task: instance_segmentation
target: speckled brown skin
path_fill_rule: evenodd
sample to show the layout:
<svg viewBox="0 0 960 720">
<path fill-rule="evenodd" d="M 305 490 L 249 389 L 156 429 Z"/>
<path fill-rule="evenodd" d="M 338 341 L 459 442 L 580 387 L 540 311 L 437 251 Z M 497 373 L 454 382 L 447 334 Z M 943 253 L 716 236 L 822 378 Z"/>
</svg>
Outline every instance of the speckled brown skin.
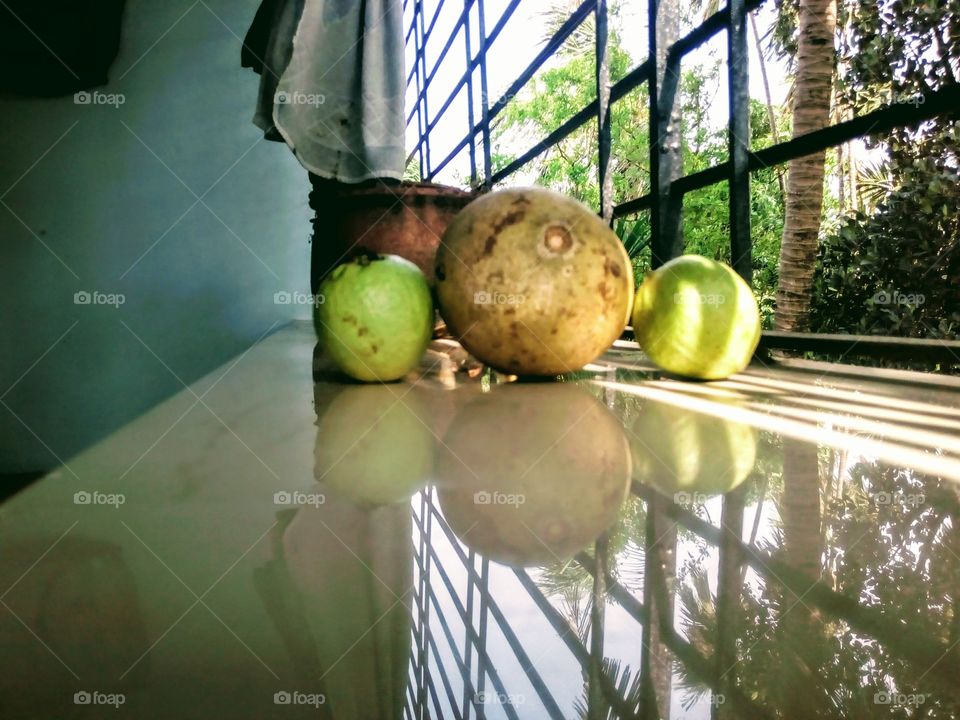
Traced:
<svg viewBox="0 0 960 720">
<path fill-rule="evenodd" d="M 587 207 L 566 196 L 541 188 L 519 188 L 493 192 L 470 203 L 447 227 L 437 253 L 436 286 L 440 311 L 453 333 L 474 356 L 499 370 L 520 375 L 554 375 L 577 370 L 605 351 L 623 332 L 633 303 L 634 281 L 631 264 L 624 247 L 607 225 Z"/>
</svg>

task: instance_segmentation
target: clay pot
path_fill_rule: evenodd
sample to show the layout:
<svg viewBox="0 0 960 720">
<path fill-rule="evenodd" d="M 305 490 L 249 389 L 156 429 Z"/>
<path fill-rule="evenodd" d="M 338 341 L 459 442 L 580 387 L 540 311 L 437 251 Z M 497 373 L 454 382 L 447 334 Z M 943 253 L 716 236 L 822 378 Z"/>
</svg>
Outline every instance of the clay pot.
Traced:
<svg viewBox="0 0 960 720">
<path fill-rule="evenodd" d="M 452 187 L 420 182 L 386 183 L 381 180 L 353 185 L 315 182 L 310 204 L 316 211 L 313 256 L 312 278 L 315 284 L 336 264 L 365 251 L 403 256 L 417 264 L 433 285 L 434 279 L 434 260 L 441 237 L 448 224 L 457 213 L 476 197 L 475 193 Z"/>
</svg>

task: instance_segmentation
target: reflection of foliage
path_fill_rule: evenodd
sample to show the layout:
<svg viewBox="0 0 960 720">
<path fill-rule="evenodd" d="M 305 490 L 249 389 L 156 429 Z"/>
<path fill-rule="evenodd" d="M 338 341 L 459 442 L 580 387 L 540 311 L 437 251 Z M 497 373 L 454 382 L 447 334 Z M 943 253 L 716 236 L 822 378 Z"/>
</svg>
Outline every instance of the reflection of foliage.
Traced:
<svg viewBox="0 0 960 720">
<path fill-rule="evenodd" d="M 827 484 L 823 518 L 826 546 L 821 561 L 821 575 L 839 594 L 856 599 L 865 612 L 880 612 L 891 628 L 899 628 L 907 643 L 934 645 L 933 656 L 948 655 L 960 638 L 960 616 L 957 603 L 960 586 L 960 491 L 951 483 L 863 460 L 844 473 L 842 457 L 830 465 L 843 474 Z M 926 668 L 910 663 L 898 647 L 888 647 L 817 608 L 809 598 L 792 593 L 768 573 L 765 578 L 750 569 L 742 588 L 736 671 L 740 687 L 760 704 L 775 710 L 778 717 L 792 717 L 798 693 L 804 698 L 804 717 L 903 717 L 954 718 L 960 716 L 960 697 L 955 686 L 943 687 Z M 714 601 L 701 570 L 689 574 L 679 591 L 681 624 L 689 641 L 709 657 L 717 634 Z M 922 695 L 922 705 L 877 704 L 876 693 Z M 761 553 L 781 558 L 788 540 L 779 530 L 760 547 Z M 680 668 L 681 685 L 697 698 L 706 689 Z"/>
<path fill-rule="evenodd" d="M 609 678 L 613 689 L 622 700 L 626 707 L 633 709 L 639 706 L 641 694 L 641 676 L 639 672 L 633 673 L 629 665 L 622 666 L 619 662 L 605 657 L 602 662 L 604 675 Z M 622 717 L 607 702 L 590 712 L 586 700 L 588 689 L 585 683 L 584 690 L 584 697 L 576 699 L 574 706 L 579 718 L 605 718 L 612 720 Z"/>
<path fill-rule="evenodd" d="M 687 575 L 687 580 L 678 587 L 680 622 L 685 631 L 686 638 L 701 655 L 709 657 L 718 632 L 715 603 L 710 589 L 706 570 L 702 564 L 696 564 Z M 707 688 L 698 680 L 692 677 L 682 664 L 678 666 L 679 684 L 685 695 L 682 705 L 687 711 L 700 701 L 707 692 Z"/>
</svg>

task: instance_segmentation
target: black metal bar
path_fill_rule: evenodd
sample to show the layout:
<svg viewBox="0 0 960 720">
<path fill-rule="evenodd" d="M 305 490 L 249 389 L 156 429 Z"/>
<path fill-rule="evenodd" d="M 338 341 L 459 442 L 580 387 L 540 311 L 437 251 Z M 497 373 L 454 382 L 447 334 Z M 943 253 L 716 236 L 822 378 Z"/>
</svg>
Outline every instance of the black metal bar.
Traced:
<svg viewBox="0 0 960 720">
<path fill-rule="evenodd" d="M 721 530 L 678 504 L 672 503 L 666 505 L 665 510 L 667 517 L 676 521 L 687 529 L 713 545 L 719 545 L 721 541 Z M 648 502 L 660 494 L 656 491 L 633 480 L 631 484 L 631 493 Z"/>
<path fill-rule="evenodd" d="M 929 339 L 874 336 L 767 331 L 762 334 L 759 349 L 765 351 L 775 349 L 816 352 L 841 356 L 855 355 L 864 355 L 952 364 L 960 364 L 960 341 Z"/>
<path fill-rule="evenodd" d="M 751 214 L 750 209 L 750 178 L 748 168 L 748 157 L 750 145 L 748 57 L 747 34 L 747 12 L 744 0 L 728 0 L 729 27 L 728 32 L 728 76 L 729 116 L 728 139 L 730 164 L 729 185 L 729 217 L 731 252 L 731 266 L 750 286 L 752 279 Z"/>
<path fill-rule="evenodd" d="M 598 103 L 597 108 L 598 134 L 598 176 L 600 200 L 600 216 L 607 222 L 612 221 L 612 180 L 609 176 L 609 168 L 611 148 L 610 78 L 608 60 L 608 12 L 606 0 L 596 0 L 595 5 L 596 87 Z"/>
<path fill-rule="evenodd" d="M 562 45 L 585 20 L 591 12 L 595 12 L 598 0 L 584 0 L 546 43 L 544 47 L 503 93 L 503 95 L 490 107 L 490 115 L 491 119 L 495 118 L 544 63 L 553 56 Z M 606 22 L 603 29 L 606 30 Z"/>
<path fill-rule="evenodd" d="M 468 686 L 474 694 L 471 670 L 473 645 L 469 640 L 469 633 L 465 628 L 464 637 L 464 663 L 466 667 L 463 704 L 465 720 L 470 720 L 470 711 L 473 704 L 468 693 Z M 467 580 L 466 603 L 466 614 L 464 620 L 464 626 L 473 627 L 474 592 L 474 576 L 470 573 Z M 471 550 L 469 554 L 470 567 L 475 568 L 475 553 Z M 482 717 L 478 713 L 478 718 Z"/>
<path fill-rule="evenodd" d="M 890 105 L 867 114 L 811 132 L 749 154 L 749 169 L 753 171 L 766 168 L 817 152 L 872 133 L 881 133 L 897 127 L 911 127 L 933 117 L 960 112 L 960 85 L 952 85 L 925 96 L 927 101 L 917 106 L 902 104 Z M 721 181 L 729 171 L 726 162 L 684 177 L 677 182 L 680 191 L 686 193 Z"/>
<path fill-rule="evenodd" d="M 675 101 L 678 90 L 682 55 L 668 52 L 678 39 L 679 23 L 678 8 L 669 3 L 662 5 L 659 0 L 650 0 L 648 6 L 648 32 L 649 54 L 648 82 L 649 94 L 648 102 L 650 145 L 649 149 L 650 187 L 656 201 L 651 208 L 650 224 L 651 232 L 651 267 L 656 268 L 682 253 L 681 219 L 682 197 L 672 192 L 672 182 L 682 173 L 682 158 L 680 150 L 680 130 Z"/>
<path fill-rule="evenodd" d="M 418 85 L 423 84 L 422 92 L 416 100 L 417 106 L 423 109 L 421 115 L 423 123 L 423 132 L 428 133 L 429 119 L 427 92 L 429 81 L 426 65 L 426 44 L 424 23 L 423 0 L 420 0 L 419 29 L 419 38 L 417 58 L 419 64 L 418 77 Z M 430 146 L 429 142 L 425 144 L 421 172 L 421 177 L 430 176 Z"/>
<path fill-rule="evenodd" d="M 499 35 L 509 18 L 519 5 L 519 0 L 511 0 L 510 4 L 506 7 L 500 19 L 484 41 L 483 36 L 485 29 L 482 13 L 480 17 L 480 31 L 483 42 L 483 53 L 474 63 L 480 60 L 483 82 L 486 83 L 486 51 Z M 437 166 L 428 179 L 436 175 L 459 153 L 469 140 L 469 136 L 462 139 L 446 158 Z M 489 122 L 487 122 L 485 136 L 485 154 L 489 152 Z M 489 179 L 484 183 L 488 188 L 490 184 L 490 175 L 488 171 L 485 177 Z M 421 137 L 421 142 L 429 142 L 429 136 Z M 487 102 L 486 89 L 481 102 Z M 481 3 L 482 0 L 475 0 Z"/>
<path fill-rule="evenodd" d="M 464 697 L 463 701 L 464 707 L 463 716 L 464 720 L 469 716 L 469 711 L 473 704 L 472 700 L 477 694 L 472 681 L 469 654 L 466 660 L 461 657 L 457 648 L 452 632 L 440 605 L 438 596 L 428 584 L 425 589 L 425 597 L 433 606 L 454 660 L 464 680 Z M 465 621 L 467 629 L 465 641 L 465 649 L 467 653 L 471 653 L 473 645 L 471 641 L 469 630 L 472 626 Z M 438 648 L 431 634 L 429 641 L 434 649 L 435 656 L 439 656 Z M 478 720 L 484 720 L 484 713 L 482 707 L 478 709 Z M 422 570 L 420 558 L 416 557 L 415 561 Z M 448 682 L 444 678 L 445 685 Z"/>
<path fill-rule="evenodd" d="M 595 116 L 598 106 L 595 98 L 591 103 L 565 122 L 543 140 L 528 151 L 492 176 L 491 182 L 498 182 L 508 176 L 553 145 L 557 143 L 582 126 Z M 646 81 L 648 60 L 631 71 L 611 87 L 610 98 L 611 104 L 623 97 Z M 469 135 L 459 142 L 443 161 L 437 165 L 436 172 L 438 172 L 456 156 L 467 143 Z M 473 129 L 475 133 L 485 128 L 479 126 Z M 491 177 L 488 171 L 485 177 Z"/>
<path fill-rule="evenodd" d="M 492 182 L 497 183 L 508 176 L 552 146 L 556 144 L 597 115 L 598 102 L 595 98 L 591 103 L 582 109 L 551 133 L 543 140 L 499 171 L 493 174 Z"/>
<path fill-rule="evenodd" d="M 463 720 L 463 717 L 455 700 L 454 692 L 442 663 L 439 660 L 440 655 L 438 647 L 434 638 L 430 636 L 428 641 L 433 650 L 435 658 L 438 659 L 436 665 L 441 677 L 441 681 L 449 704 L 454 714 L 455 720 Z M 439 717 L 444 717 L 444 715 L 438 711 Z"/>
<path fill-rule="evenodd" d="M 440 622 L 441 628 L 449 646 L 456 664 L 464 679 L 464 694 L 468 695 L 468 699 L 476 694 L 472 681 L 469 675 L 469 667 L 465 660 L 460 656 L 457 646 L 448 622 L 442 612 L 438 597 L 431 587 L 427 587 L 427 596 L 432 603 L 436 612 L 436 616 Z M 468 634 L 467 641 L 465 646 L 468 651 L 472 648 Z M 436 653 L 436 645 L 434 648 Z"/>
<path fill-rule="evenodd" d="M 576 635 L 575 629 L 568 623 L 562 614 L 553 607 L 526 571 L 515 567 L 513 572 L 538 608 L 579 663 L 583 669 L 587 669 L 590 659 L 590 653 Z"/>
<path fill-rule="evenodd" d="M 493 120 L 519 90 L 556 51 L 593 9 L 596 0 L 585 0 L 551 38 L 543 49 L 495 103 L 489 108 L 487 122 Z M 459 93 L 478 64 L 485 68 L 485 55 L 481 61 L 479 57 L 472 60 L 468 59 L 466 72 L 458 81 L 428 126 L 426 134 L 422 135 L 418 143 L 422 143 L 436 125 L 455 98 Z M 470 133 L 455 148 L 445 161 L 438 166 L 437 172 L 471 140 L 481 128 L 471 119 L 469 123 Z"/>
<path fill-rule="evenodd" d="M 451 580 L 440 562 L 436 551 L 430 543 L 425 543 L 425 554 L 437 560 L 436 569 L 457 611 L 461 616 L 465 616 L 465 611 Z M 477 648 L 479 656 L 486 661 L 485 675 L 489 675 L 497 692 L 506 695 L 505 687 L 498 673 L 487 657 L 486 648 L 481 636 L 468 626 L 472 641 Z M 504 709 L 510 720 L 518 720 L 516 713 L 510 704 L 504 704 Z M 414 518 L 414 522 L 423 534 L 424 530 L 420 519 Z M 486 629 L 482 627 L 481 632 Z"/>
<path fill-rule="evenodd" d="M 488 607 L 503 635 L 524 671 L 527 678 L 537 693 L 549 716 L 557 720 L 563 720 L 563 714 L 546 685 L 537 671 L 502 611 L 492 597 L 488 597 Z M 431 503 L 430 509 L 465 567 L 467 567 L 465 555 L 459 545 L 459 541 L 442 516 Z M 438 563 L 437 567 L 443 575 L 442 566 Z M 469 568 L 467 572 L 473 572 L 473 568 Z M 510 707 L 509 702 L 505 707 Z"/>
<path fill-rule="evenodd" d="M 478 632 L 478 636 L 482 644 L 483 652 L 478 652 L 478 677 L 477 684 L 478 692 L 485 692 L 485 682 L 488 672 L 488 657 L 486 651 L 486 643 L 489 612 L 488 614 L 489 582 L 489 560 L 482 558 L 478 590 L 480 602 L 480 618 Z"/>
<path fill-rule="evenodd" d="M 960 113 L 960 85 L 951 85 L 926 96 L 926 101 L 918 106 L 901 104 L 888 106 L 850 120 L 839 123 L 748 154 L 748 169 L 752 172 L 766 168 L 833 147 L 847 141 L 873 133 L 881 133 L 897 127 L 911 127 L 933 117 Z M 682 195 L 723 181 L 729 177 L 731 165 L 728 161 L 680 178 L 673 183 L 673 189 Z M 617 205 L 614 209 L 614 217 L 620 217 L 653 207 L 653 196 L 648 194 Z"/>
<path fill-rule="evenodd" d="M 472 54 L 471 50 L 469 12 L 464 23 L 464 37 L 467 95 L 467 105 L 468 127 L 474 127 L 473 86 Z M 470 179 L 471 187 L 476 186 L 477 178 L 476 145 L 475 135 L 470 136 Z M 467 5 L 467 0 L 463 3 Z"/>
<path fill-rule="evenodd" d="M 439 696 L 432 678 L 432 674 L 427 673 L 427 686 L 430 692 L 428 693 L 433 703 L 434 709 L 436 713 L 436 717 L 440 718 L 444 717 L 439 703 Z"/>
<path fill-rule="evenodd" d="M 490 120 L 489 113 L 489 92 L 486 59 L 487 59 L 487 43 L 485 29 L 485 21 L 484 0 L 478 0 L 478 29 L 480 41 L 480 47 L 478 53 L 478 57 L 480 64 L 481 86 L 481 117 L 484 164 L 484 183 L 489 190 L 492 161 L 490 132 L 489 127 Z M 470 128 L 471 135 L 475 136 L 474 128 Z"/>
<path fill-rule="evenodd" d="M 444 45 L 429 73 L 424 65 L 425 80 L 423 89 L 416 99 L 416 102 L 421 102 L 425 97 L 428 89 L 432 81 L 452 46 L 458 32 L 461 28 L 468 13 L 472 5 L 475 0 L 465 0 L 464 8 L 446 40 Z M 426 33 L 423 30 L 422 16 L 421 18 L 421 30 L 425 37 Z M 426 44 L 426 36 L 423 42 L 424 51 Z"/>
<path fill-rule="evenodd" d="M 744 562 L 768 582 L 779 584 L 798 597 L 803 597 L 808 604 L 822 609 L 833 616 L 845 620 L 855 630 L 873 638 L 894 649 L 912 665 L 926 667 L 936 664 L 939 655 L 938 680 L 948 683 L 960 673 L 960 660 L 955 658 L 947 662 L 947 656 L 937 642 L 929 638 L 905 637 L 898 627 L 891 625 L 881 609 L 862 606 L 857 598 L 841 594 L 821 579 L 811 584 L 811 578 L 782 560 L 761 551 L 728 533 L 726 541 L 733 543 Z M 712 544 L 719 545 L 725 540 L 723 530 L 708 523 L 685 508 L 673 503 L 665 503 L 668 515 L 684 527 Z M 631 596 L 624 598 L 613 580 L 610 584 L 610 595 L 640 622 L 644 623 L 643 607 L 630 603 Z M 633 493 L 649 501 L 653 497 L 666 498 L 653 490 L 634 482 L 631 489 Z M 577 559 L 591 574 L 594 570 L 590 557 L 577 555 Z M 627 600 L 628 605 L 621 602 L 622 598 Z"/>
<path fill-rule="evenodd" d="M 419 102 L 425 98 L 430 85 L 435 75 L 450 49 L 458 32 L 464 24 L 472 6 L 477 0 L 465 0 L 465 6 L 452 30 L 431 71 L 428 75 L 424 69 L 426 78 L 422 92 L 418 94 L 416 101 Z M 509 18 L 519 5 L 520 0 L 511 0 L 500 19 L 484 42 L 487 49 L 499 35 Z M 467 66 L 467 73 L 472 72 L 477 62 L 476 58 Z M 455 95 L 465 82 L 462 76 L 453 94 Z M 410 115 L 407 120 L 409 124 Z"/>
<path fill-rule="evenodd" d="M 580 664 L 583 672 L 587 674 L 591 659 L 590 652 L 581 642 L 574 629 L 563 616 L 547 599 L 539 588 L 524 570 L 514 568 L 514 573 L 530 597 Z M 620 718 L 632 718 L 635 714 L 634 708 L 629 707 L 625 699 L 621 696 L 608 675 L 603 674 L 601 678 L 604 697 Z"/>
<path fill-rule="evenodd" d="M 729 5 L 713 14 L 671 46 L 669 50 L 669 56 L 683 56 L 688 54 L 693 50 L 701 46 L 719 32 L 727 28 L 729 21 Z M 747 13 L 761 6 L 765 0 L 745 0 L 744 6 Z"/>
<path fill-rule="evenodd" d="M 418 96 L 421 88 L 420 67 L 420 62 L 421 46 L 418 35 L 415 32 L 415 40 L 414 69 L 417 82 L 416 84 Z M 421 178 L 424 176 L 425 165 L 424 148 L 422 143 L 418 143 L 416 150 L 418 156 L 419 174 Z M 417 116 L 417 122 L 418 132 L 422 138 L 424 132 L 425 122 L 423 117 L 420 103 L 418 101 L 415 105 Z M 414 22 L 416 22 L 418 10 L 422 0 L 415 0 L 414 9 Z"/>
<path fill-rule="evenodd" d="M 663 642 L 670 650 L 687 668 L 692 676 L 712 688 L 720 686 L 713 663 L 677 633 L 672 626 L 661 627 Z M 609 596 L 639 623 L 647 629 L 651 619 L 646 606 L 642 604 L 613 577 L 609 574 L 606 579 Z M 734 688 L 728 700 L 732 701 L 734 710 L 740 713 L 739 717 L 750 718 L 770 718 L 774 716 L 748 698 L 741 690 Z M 597 571 L 596 565 L 591 557 L 585 553 L 580 553 L 575 558 L 592 577 Z M 645 718 L 660 717 L 647 713 L 641 703 L 640 717 Z M 645 576 L 644 581 L 645 586 L 651 579 Z M 645 671 L 641 664 L 641 674 Z"/>
</svg>

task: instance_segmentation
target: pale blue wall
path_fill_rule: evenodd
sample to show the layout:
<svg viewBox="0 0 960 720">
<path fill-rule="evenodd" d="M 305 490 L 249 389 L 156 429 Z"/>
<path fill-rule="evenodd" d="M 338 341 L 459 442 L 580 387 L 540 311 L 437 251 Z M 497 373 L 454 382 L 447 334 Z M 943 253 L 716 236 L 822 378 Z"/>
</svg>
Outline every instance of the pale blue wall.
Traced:
<svg viewBox="0 0 960 720">
<path fill-rule="evenodd" d="M 278 290 L 307 291 L 309 258 L 306 174 L 282 145 L 262 141 L 251 121 L 258 76 L 239 67 L 239 44 L 255 11 L 256 0 L 206 0 L 191 7 L 191 0 L 128 0 L 119 57 L 112 67 L 110 84 L 98 91 L 125 95 L 121 107 L 76 105 L 72 97 L 47 100 L 0 98 L 0 196 L 9 209 L 0 204 L 0 392 L 0 406 L 0 473 L 33 471 L 53 466 L 183 386 L 162 363 L 188 383 L 246 348 L 273 324 L 309 314 L 304 308 L 273 303 Z M 122 307 L 75 305 L 74 293 L 80 290 L 125 294 Z M 170 231 L 170 227 L 196 200 L 188 188 L 201 195 L 236 163 L 204 200 L 213 212 L 198 204 Z M 153 356 L 121 323 L 126 323 L 161 360 Z M 139 256 L 156 242 L 152 250 L 130 269 Z"/>
</svg>

